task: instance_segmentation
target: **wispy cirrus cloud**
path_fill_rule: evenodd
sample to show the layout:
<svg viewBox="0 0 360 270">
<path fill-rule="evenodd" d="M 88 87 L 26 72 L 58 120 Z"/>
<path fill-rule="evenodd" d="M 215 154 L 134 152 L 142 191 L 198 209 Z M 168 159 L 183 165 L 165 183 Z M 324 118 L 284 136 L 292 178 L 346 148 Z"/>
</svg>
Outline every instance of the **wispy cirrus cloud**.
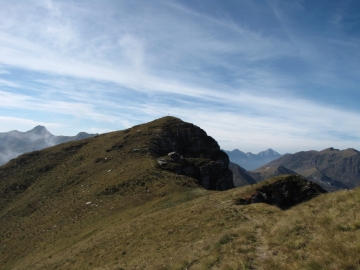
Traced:
<svg viewBox="0 0 360 270">
<path fill-rule="evenodd" d="M 8 129 L 6 130 L 9 131 L 14 130 L 18 130 L 24 132 L 29 130 L 38 125 L 43 125 L 50 129 L 53 128 L 61 128 L 65 125 L 62 125 L 58 123 L 45 122 L 41 122 L 35 121 L 31 119 L 12 117 L 0 116 L 0 121 L 1 123 L 6 125 Z M 19 130 L 19 126 L 24 127 L 20 130 Z"/>
<path fill-rule="evenodd" d="M 36 119 L 41 122 L 66 123 L 69 135 L 74 126 L 88 130 L 109 130 L 120 129 L 169 114 L 197 124 L 204 128 L 226 147 L 252 151 L 272 147 L 279 151 L 294 151 L 301 147 L 329 144 L 334 145 L 346 137 L 346 145 L 353 143 L 359 131 L 352 123 L 358 121 L 360 113 L 357 102 L 360 97 L 357 91 L 360 53 L 356 51 L 358 40 L 340 28 L 347 13 L 325 9 L 328 20 L 317 20 L 309 1 L 287 3 L 283 1 L 250 2 L 246 1 L 215 2 L 139 1 L 93 1 L 89 2 L 44 0 L 27 2 L 3 3 L 0 12 L 0 115 L 22 119 Z M 314 27 L 303 26 L 305 14 Z M 333 13 L 342 14 L 335 22 Z M 7 121 L 1 126 L 7 130 Z"/>
</svg>

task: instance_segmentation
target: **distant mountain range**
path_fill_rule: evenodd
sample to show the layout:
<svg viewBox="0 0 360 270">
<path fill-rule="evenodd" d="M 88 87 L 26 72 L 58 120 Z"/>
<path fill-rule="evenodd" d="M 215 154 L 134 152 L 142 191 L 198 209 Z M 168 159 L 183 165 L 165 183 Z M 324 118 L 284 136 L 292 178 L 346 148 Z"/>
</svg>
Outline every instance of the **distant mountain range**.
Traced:
<svg viewBox="0 0 360 270">
<path fill-rule="evenodd" d="M 344 189 L 351 189 L 360 186 L 360 151 L 351 148 L 343 150 L 328 148 L 321 151 L 303 151 L 292 154 L 288 154 L 281 156 L 254 170 L 246 170 L 239 165 L 234 163 L 234 154 L 240 154 L 236 157 L 243 156 L 243 161 L 247 161 L 241 151 L 237 150 L 227 152 L 232 162 L 229 167 L 233 174 L 233 179 L 235 187 L 240 187 L 281 175 L 288 174 L 296 174 L 301 175 L 308 179 L 313 181 L 328 191 L 334 191 Z M 268 153 L 272 151 L 267 150 Z"/>
<path fill-rule="evenodd" d="M 30 152 L 43 149 L 52 146 L 62 143 L 88 138 L 99 134 L 90 134 L 85 132 L 81 132 L 74 136 L 57 136 L 53 135 L 43 126 L 40 125 L 26 132 L 22 132 L 15 130 L 3 133 L 0 133 L 0 166 L 6 163 L 10 160 L 24 153 Z"/>
<path fill-rule="evenodd" d="M 278 158 L 282 156 L 281 155 L 272 149 L 268 149 L 257 154 L 252 154 L 254 153 L 248 152 L 246 153 L 239 150 L 240 149 L 234 149 L 236 150 L 229 151 L 223 150 L 229 157 L 230 161 L 239 165 L 245 169 L 248 170 L 253 170 L 258 168 L 269 162 Z"/>
<path fill-rule="evenodd" d="M 319 184 L 328 191 L 332 191 L 349 188 L 349 189 L 360 186 L 360 152 L 351 148 L 343 150 L 328 148 L 321 151 L 303 151 L 293 154 L 288 154 L 270 162 L 257 170 L 256 171 L 261 175 L 268 168 L 272 168 L 282 166 L 295 172 Z"/>
<path fill-rule="evenodd" d="M 343 150 L 329 148 L 321 151 L 303 151 L 293 154 L 282 155 L 271 149 L 255 154 L 249 152 L 245 153 L 237 149 L 230 151 L 223 150 L 229 157 L 230 161 L 229 168 L 233 174 L 233 180 L 235 187 L 239 187 L 254 184 L 273 177 L 285 174 L 299 174 L 315 182 L 328 191 L 334 191 L 344 189 L 349 189 L 360 186 L 360 152 L 351 148 Z M 53 135 L 43 126 L 38 126 L 26 132 L 12 131 L 0 133 L 0 166 L 6 163 L 10 160 L 22 154 L 42 149 L 63 143 L 84 139 L 98 135 L 81 132 L 74 136 L 57 136 Z"/>
<path fill-rule="evenodd" d="M 0 269 L 243 269 L 357 269 L 359 257 L 357 248 L 360 237 L 358 210 L 360 190 L 327 194 L 316 184 L 298 175 L 278 176 L 258 184 L 240 165 L 230 164 L 234 171 L 233 178 L 229 168 L 229 158 L 220 148 L 217 142 L 199 127 L 176 118 L 167 116 L 147 123 L 77 141 L 62 143 L 41 126 L 25 133 L 11 132 L 11 136 L 0 135 L 2 144 L 16 146 L 23 152 L 58 143 L 58 145 L 41 150 L 23 154 L 0 167 L 0 218 L 1 222 Z M 322 152 L 295 154 L 282 161 L 299 167 L 309 163 L 309 170 L 315 166 L 323 173 L 327 164 L 348 176 L 347 172 L 359 167 L 355 151 L 342 151 L 329 150 Z M 289 169 L 274 163 L 275 169 L 264 169 L 270 174 L 289 173 Z M 237 185 L 248 185 L 242 188 L 234 188 L 234 181 Z M 71 139 L 62 136 L 62 141 Z M 288 211 L 282 211 L 295 205 Z"/>
</svg>

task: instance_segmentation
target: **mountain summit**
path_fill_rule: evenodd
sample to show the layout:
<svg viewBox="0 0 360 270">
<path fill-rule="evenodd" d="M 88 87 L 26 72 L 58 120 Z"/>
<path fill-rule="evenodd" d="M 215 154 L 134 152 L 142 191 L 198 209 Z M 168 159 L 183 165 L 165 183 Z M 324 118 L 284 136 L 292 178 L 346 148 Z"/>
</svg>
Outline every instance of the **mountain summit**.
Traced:
<svg viewBox="0 0 360 270">
<path fill-rule="evenodd" d="M 32 130 L 25 132 L 28 133 L 39 135 L 43 135 L 47 134 L 48 135 L 53 135 L 43 126 L 39 125 L 35 127 Z"/>
<path fill-rule="evenodd" d="M 44 126 L 39 125 L 28 131 L 24 132 L 20 132 L 15 130 L 10 132 L 0 133 L 0 165 L 4 164 L 9 161 L 9 160 L 18 156 L 21 154 L 42 149 L 62 143 L 92 137 L 98 134 L 89 134 L 85 132 L 81 132 L 75 136 L 56 136 L 51 134 Z"/>
<path fill-rule="evenodd" d="M 230 159 L 230 161 L 239 165 L 247 170 L 253 170 L 260 167 L 269 162 L 280 157 L 281 157 L 281 155 L 272 149 L 270 147 L 268 150 L 262 151 L 257 154 L 254 154 L 250 152 L 245 153 L 237 149 L 230 151 L 225 151 L 228 155 Z"/>
<path fill-rule="evenodd" d="M 356 205 L 360 191 L 326 194 L 318 194 L 311 183 L 289 176 L 240 188 L 233 188 L 228 158 L 214 139 L 208 136 L 201 128 L 173 117 L 165 117 L 151 122 L 120 131 L 103 134 L 82 140 L 69 142 L 19 156 L 0 167 L 0 218 L 1 222 L 0 269 L 7 269 L 226 269 L 266 269 L 269 265 L 274 269 L 311 269 L 315 268 L 356 269 L 358 262 L 360 231 Z M 247 182 L 252 180 L 238 170 L 239 175 Z"/>
<path fill-rule="evenodd" d="M 153 201 L 155 209 L 160 209 L 176 202 L 198 196 L 204 189 L 223 190 L 234 188 L 231 171 L 228 169 L 229 159 L 214 139 L 207 135 L 205 131 L 194 125 L 173 117 L 166 117 L 122 131 L 108 133 L 82 140 L 65 143 L 34 152 L 24 154 L 0 167 L 0 217 L 2 221 L 1 232 L 16 230 L 16 240 L 11 237 L 2 240 L 2 244 L 6 246 L 6 254 L 2 253 L 0 265 L 11 258 L 36 254 L 41 257 L 54 248 L 50 235 L 56 231 L 65 240 L 68 236 L 71 241 L 81 238 L 81 229 L 94 218 L 104 220 L 109 213 Z M 42 268 L 43 262 L 30 259 L 31 263 L 28 269 Z M 26 251 L 21 248 L 24 240 L 31 245 Z M 178 198 L 178 194 L 186 194 L 186 198 Z M 29 235 L 30 228 L 37 232 Z M 19 223 L 20 216 L 24 221 Z M 42 132 L 44 128 L 36 128 Z M 159 202 L 165 198 L 164 204 Z"/>
</svg>

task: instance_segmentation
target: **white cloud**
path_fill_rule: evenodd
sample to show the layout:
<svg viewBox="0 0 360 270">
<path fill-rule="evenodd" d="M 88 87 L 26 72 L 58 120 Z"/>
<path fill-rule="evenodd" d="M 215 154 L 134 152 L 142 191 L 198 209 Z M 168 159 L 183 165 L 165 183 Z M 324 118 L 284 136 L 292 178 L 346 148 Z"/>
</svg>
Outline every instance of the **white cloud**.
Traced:
<svg viewBox="0 0 360 270">
<path fill-rule="evenodd" d="M 14 82 L 10 80 L 6 80 L 0 79 L 0 87 L 1 85 L 4 86 L 12 87 L 16 88 L 14 87 L 19 87 L 19 84 L 18 83 L 14 83 Z M 5 71 L 3 74 L 6 74 Z M 1 75 L 2 73 L 0 71 L 0 73 Z"/>
<path fill-rule="evenodd" d="M 2 102 L 2 108 L 15 108 L 23 110 L 36 111 L 49 112 L 53 113 L 60 114 L 70 115 L 74 117 L 78 117 L 84 119 L 91 119 L 94 121 L 117 122 L 118 118 L 113 116 L 101 113 L 91 104 L 82 103 L 78 102 L 72 102 L 44 100 L 41 98 L 35 98 L 30 96 L 8 93 L 10 92 L 0 91 L 0 102 Z"/>
<path fill-rule="evenodd" d="M 9 71 L 0 69 L 0 74 L 10 74 L 10 72 Z"/>
<path fill-rule="evenodd" d="M 270 147 L 282 153 L 310 149 L 320 150 L 331 146 L 343 149 L 351 147 L 360 149 L 359 139 L 360 127 L 351 124 L 360 121 L 360 115 L 350 112 L 346 112 L 333 108 L 328 108 L 302 100 L 294 100 L 290 103 L 272 99 L 263 99 L 249 96 L 237 105 L 244 106 L 249 113 L 237 113 L 218 110 L 205 105 L 201 107 L 189 104 L 187 108 L 174 107 L 163 104 L 150 104 L 129 108 L 129 110 L 143 115 L 143 119 L 139 119 L 138 123 L 145 122 L 167 115 L 173 115 L 186 121 L 194 123 L 204 129 L 207 133 L 215 138 L 223 148 L 230 150 L 234 148 L 239 148 L 244 151 L 261 151 Z M 342 135 L 353 134 L 354 138 L 350 140 L 343 140 Z M 253 107 L 257 109 L 257 114 L 252 116 Z M 341 130 L 341 134 L 334 134 L 333 130 Z"/>
<path fill-rule="evenodd" d="M 140 68 L 143 66 L 144 58 L 144 46 L 142 42 L 137 38 L 130 35 L 126 35 L 122 36 L 119 42 L 120 47 L 123 54 L 128 61 L 128 63 L 130 63 L 136 68 Z"/>
<path fill-rule="evenodd" d="M 0 69 L 0 113 L 16 110 L 26 113 L 39 112 L 61 118 L 65 116 L 89 121 L 87 127 L 102 131 L 126 127 L 169 114 L 197 124 L 205 129 L 225 146 L 255 152 L 271 147 L 276 150 L 310 146 L 339 143 L 341 136 L 356 136 L 360 131 L 354 123 L 359 122 L 359 112 L 342 104 L 333 105 L 329 98 L 313 100 L 303 92 L 320 89 L 319 96 L 327 97 L 325 86 L 332 89 L 341 84 L 335 68 L 339 61 L 336 57 L 330 59 L 324 39 L 304 39 L 291 20 L 278 6 L 271 4 L 272 12 L 267 7 L 262 9 L 263 18 L 253 18 L 253 24 L 244 22 L 242 18 L 232 17 L 218 11 L 211 14 L 204 10 L 199 11 L 177 2 L 137 2 L 125 1 L 81 2 L 44 0 L 28 2 L 5 3 L 0 11 L 0 63 L 4 69 Z M 271 27 L 265 26 L 271 16 L 276 17 L 279 23 L 271 32 L 267 32 Z M 358 74 L 357 61 L 350 61 L 353 67 L 347 74 Z M 332 42 L 338 46 L 350 46 L 345 44 L 357 44 L 352 39 L 343 39 L 344 44 Z M 296 64 L 303 65 L 304 71 L 290 72 L 298 68 Z M 358 80 L 351 80 L 347 85 L 357 85 Z M 20 77 L 13 70 L 28 74 Z M 109 125 L 95 127 L 101 122 Z"/>
<path fill-rule="evenodd" d="M 24 132 L 29 130 L 33 128 L 38 125 L 42 125 L 48 128 L 48 129 L 55 128 L 60 128 L 64 126 L 64 125 L 59 123 L 45 122 L 41 122 L 35 121 L 31 119 L 21 118 L 14 117 L 0 116 L 0 132 L 7 132 L 12 130 L 16 130 Z"/>
</svg>

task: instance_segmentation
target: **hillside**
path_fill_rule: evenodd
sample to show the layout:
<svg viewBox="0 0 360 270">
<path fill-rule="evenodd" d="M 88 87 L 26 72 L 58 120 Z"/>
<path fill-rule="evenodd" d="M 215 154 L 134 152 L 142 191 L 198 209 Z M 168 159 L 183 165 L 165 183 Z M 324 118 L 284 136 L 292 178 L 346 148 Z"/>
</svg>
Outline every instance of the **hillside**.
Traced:
<svg viewBox="0 0 360 270">
<path fill-rule="evenodd" d="M 240 187 L 248 185 L 255 184 L 256 182 L 256 180 L 250 175 L 248 171 L 247 171 L 243 168 L 237 164 L 230 162 L 229 167 L 233 174 L 233 180 L 235 187 Z"/>
<path fill-rule="evenodd" d="M 22 132 L 15 130 L 7 132 L 0 133 L 0 165 L 2 165 L 9 161 L 9 160 L 18 156 L 21 154 L 34 151 L 39 150 L 62 143 L 88 138 L 98 134 L 89 134 L 85 132 L 81 132 L 74 136 L 57 136 L 53 135 L 43 126 L 37 126 L 34 128 L 26 132 Z"/>
<path fill-rule="evenodd" d="M 293 154 L 285 155 L 263 166 L 263 168 L 268 167 L 276 167 L 281 165 L 302 175 L 309 179 L 314 181 L 319 184 L 324 188 L 331 191 L 356 187 L 360 185 L 360 152 L 354 149 L 350 149 L 340 150 L 332 148 L 328 148 L 321 151 L 304 151 Z"/>
<path fill-rule="evenodd" d="M 275 151 L 271 149 L 268 149 L 264 151 L 259 152 L 258 154 L 254 154 L 250 152 L 245 153 L 237 149 L 235 149 L 231 151 L 224 151 L 229 157 L 230 161 L 239 165 L 245 169 L 248 170 L 253 170 L 258 168 L 271 161 L 280 157 L 281 157 L 281 155 Z"/>
<path fill-rule="evenodd" d="M 198 127 L 172 117 L 166 117 L 122 131 L 109 133 L 78 141 L 70 142 L 23 155 L 0 167 L 0 218 L 1 222 L 0 269 L 243 269 L 358 269 L 360 230 L 360 219 L 357 207 L 360 201 L 360 189 L 329 194 L 308 193 L 314 185 L 294 176 L 285 176 L 242 188 L 233 188 L 227 158 L 214 140 Z M 238 204 L 256 193 L 276 198 L 276 193 L 266 193 L 272 185 L 276 190 L 287 190 L 288 183 L 294 183 L 296 194 L 310 194 L 306 202 L 297 201 L 296 205 L 285 211 L 271 203 Z"/>
<path fill-rule="evenodd" d="M 256 170 L 252 171 L 248 171 L 247 173 L 257 181 L 255 182 L 260 182 L 262 181 L 276 176 L 290 174 L 297 174 L 296 172 L 286 168 L 285 167 L 280 165 L 281 166 L 268 167 L 270 166 L 264 166 Z"/>
</svg>

